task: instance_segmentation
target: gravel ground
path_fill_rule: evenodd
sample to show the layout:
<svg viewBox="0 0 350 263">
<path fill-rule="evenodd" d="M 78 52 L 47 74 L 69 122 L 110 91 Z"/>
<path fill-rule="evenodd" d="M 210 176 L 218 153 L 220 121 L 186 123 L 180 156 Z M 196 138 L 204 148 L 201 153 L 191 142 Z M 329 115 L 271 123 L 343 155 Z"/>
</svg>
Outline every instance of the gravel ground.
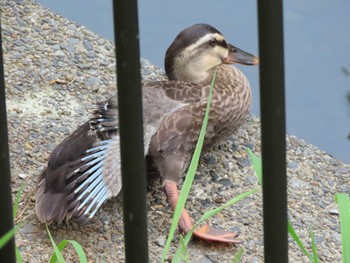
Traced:
<svg viewBox="0 0 350 263">
<path fill-rule="evenodd" d="M 16 236 L 16 242 L 26 262 L 47 262 L 53 251 L 43 224 L 38 221 L 34 212 L 35 191 L 39 175 L 44 168 L 50 153 L 59 142 L 87 119 L 89 110 L 94 103 L 109 97 L 113 93 L 115 81 L 115 61 L 113 44 L 85 28 L 70 21 L 31 1 L 23 0 L 1 0 L 3 44 L 5 68 L 13 195 L 17 194 L 20 184 L 25 183 L 16 223 L 22 220 L 23 226 Z M 321 262 L 341 262 L 341 241 L 338 210 L 333 198 L 336 192 L 350 193 L 349 174 L 350 165 L 345 164 L 302 140 L 288 134 L 287 138 L 288 156 L 289 216 L 298 234 L 310 250 L 308 229 L 313 226 Z M 203 156 L 187 205 L 189 211 L 193 217 L 198 219 L 202 213 L 248 190 L 257 187 L 257 181 L 244 149 L 249 146 L 256 153 L 260 153 L 260 122 L 256 117 L 250 117 L 245 125 L 231 138 Z M 245 251 L 243 262 L 263 262 L 262 215 L 261 192 L 240 202 L 211 219 L 211 224 L 240 232 L 240 239 L 245 241 L 241 246 L 207 243 L 195 239 L 189 244 L 189 251 L 192 262 L 230 262 L 239 247 L 244 247 Z M 73 222 L 50 228 L 55 240 L 74 239 L 82 244 L 90 262 L 124 262 L 121 202 L 120 197 L 106 203 L 88 226 L 82 228 Z M 150 182 L 147 198 L 150 262 L 159 262 L 169 227 L 172 213 L 163 193 L 160 179 Z M 142 59 L 142 74 L 145 81 L 164 78 L 163 71 Z M 306 258 L 291 239 L 289 245 L 290 262 L 307 262 Z M 69 248 L 65 254 L 68 262 L 77 262 L 77 257 Z M 170 250 L 174 251 L 178 241 L 177 237 Z"/>
</svg>

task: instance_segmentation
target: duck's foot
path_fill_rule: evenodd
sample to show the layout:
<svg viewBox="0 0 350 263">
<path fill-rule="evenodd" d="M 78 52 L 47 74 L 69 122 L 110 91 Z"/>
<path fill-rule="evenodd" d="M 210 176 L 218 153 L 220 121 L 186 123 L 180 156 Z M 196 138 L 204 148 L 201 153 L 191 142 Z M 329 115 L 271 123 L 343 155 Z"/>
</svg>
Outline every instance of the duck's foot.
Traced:
<svg viewBox="0 0 350 263">
<path fill-rule="evenodd" d="M 209 242 L 221 242 L 239 244 L 243 242 L 243 241 L 235 239 L 238 235 L 237 233 L 225 231 L 225 230 L 214 228 L 207 224 L 200 229 L 194 231 L 193 235 L 198 238 Z"/>
<path fill-rule="evenodd" d="M 221 242 L 239 244 L 243 242 L 234 238 L 237 237 L 237 233 L 229 232 L 221 229 L 217 229 L 212 227 L 206 224 L 205 226 L 198 230 L 194 230 L 193 235 L 198 238 L 210 242 Z M 169 202 L 174 210 L 176 206 L 178 199 L 178 190 L 177 185 L 175 182 L 168 180 L 164 180 L 164 188 Z M 179 226 L 182 232 L 186 234 L 192 229 L 193 225 L 189 216 L 189 215 L 184 208 L 179 221 Z"/>
</svg>

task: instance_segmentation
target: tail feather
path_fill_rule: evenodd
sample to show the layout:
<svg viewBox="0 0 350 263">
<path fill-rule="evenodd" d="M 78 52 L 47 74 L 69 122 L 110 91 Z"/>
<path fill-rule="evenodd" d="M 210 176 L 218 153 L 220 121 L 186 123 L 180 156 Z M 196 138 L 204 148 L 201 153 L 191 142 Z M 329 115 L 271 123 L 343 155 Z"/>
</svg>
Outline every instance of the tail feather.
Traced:
<svg viewBox="0 0 350 263">
<path fill-rule="evenodd" d="M 40 221 L 45 223 L 50 224 L 55 221 L 59 224 L 66 218 L 67 211 L 67 207 L 65 205 L 66 201 L 65 194 L 61 193 L 45 192 L 45 178 L 39 184 L 36 196 L 36 213 Z"/>
</svg>

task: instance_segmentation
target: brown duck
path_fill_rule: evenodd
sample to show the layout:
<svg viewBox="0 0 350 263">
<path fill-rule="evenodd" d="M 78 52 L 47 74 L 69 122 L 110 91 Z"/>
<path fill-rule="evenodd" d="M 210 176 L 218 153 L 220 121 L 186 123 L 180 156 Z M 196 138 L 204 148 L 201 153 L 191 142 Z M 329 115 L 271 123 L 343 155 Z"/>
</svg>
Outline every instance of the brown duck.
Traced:
<svg viewBox="0 0 350 263">
<path fill-rule="evenodd" d="M 165 68 L 169 81 L 160 81 L 144 84 L 142 88 L 143 96 L 145 154 L 151 157 L 164 181 L 164 190 L 169 202 L 174 210 L 178 200 L 178 181 L 186 172 L 198 138 L 205 112 L 210 86 L 214 71 L 217 65 L 215 85 L 213 91 L 210 115 L 204 145 L 205 149 L 224 140 L 238 129 L 245 120 L 251 106 L 251 90 L 247 79 L 240 70 L 230 64 L 238 63 L 252 65 L 259 63 L 256 57 L 229 44 L 218 30 L 207 24 L 196 24 L 181 31 L 167 50 L 165 58 Z M 119 148 L 117 96 L 97 105 L 90 120 L 84 124 L 57 146 L 49 158 L 48 165 L 42 175 L 36 195 L 36 212 L 39 219 L 47 223 L 60 223 L 71 218 L 87 219 L 92 218 L 102 204 L 108 199 L 119 194 L 121 187 Z M 236 234 L 213 228 L 207 225 L 201 229 L 193 231 L 195 236 L 205 240 L 237 243 Z M 183 210 L 179 223 L 180 229 L 186 234 L 193 226 L 187 211 Z"/>
</svg>

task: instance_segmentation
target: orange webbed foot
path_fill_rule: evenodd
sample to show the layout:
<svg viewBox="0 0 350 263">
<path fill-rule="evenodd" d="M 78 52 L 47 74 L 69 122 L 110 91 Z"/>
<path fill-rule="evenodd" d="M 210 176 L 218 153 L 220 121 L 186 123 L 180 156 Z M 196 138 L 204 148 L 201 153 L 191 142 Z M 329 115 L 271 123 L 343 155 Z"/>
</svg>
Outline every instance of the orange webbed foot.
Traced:
<svg viewBox="0 0 350 263">
<path fill-rule="evenodd" d="M 196 238 L 204 240 L 210 242 L 218 242 L 238 244 L 244 242 L 234 238 L 239 234 L 233 232 L 229 232 L 221 229 L 214 228 L 207 224 L 201 228 L 194 230 L 193 234 Z M 164 181 L 164 187 L 168 200 L 171 205 L 174 210 L 178 200 L 178 191 L 176 183 L 168 180 Z M 188 213 L 184 208 L 179 221 L 179 227 L 182 233 L 186 234 L 192 229 L 193 225 Z"/>
<path fill-rule="evenodd" d="M 243 241 L 235 239 L 238 235 L 237 233 L 233 232 L 231 232 L 216 228 L 210 226 L 210 225 L 206 224 L 206 225 L 201 228 L 202 229 L 196 230 L 194 231 L 193 235 L 198 238 L 209 242 L 221 242 L 228 243 L 241 244 Z"/>
</svg>

